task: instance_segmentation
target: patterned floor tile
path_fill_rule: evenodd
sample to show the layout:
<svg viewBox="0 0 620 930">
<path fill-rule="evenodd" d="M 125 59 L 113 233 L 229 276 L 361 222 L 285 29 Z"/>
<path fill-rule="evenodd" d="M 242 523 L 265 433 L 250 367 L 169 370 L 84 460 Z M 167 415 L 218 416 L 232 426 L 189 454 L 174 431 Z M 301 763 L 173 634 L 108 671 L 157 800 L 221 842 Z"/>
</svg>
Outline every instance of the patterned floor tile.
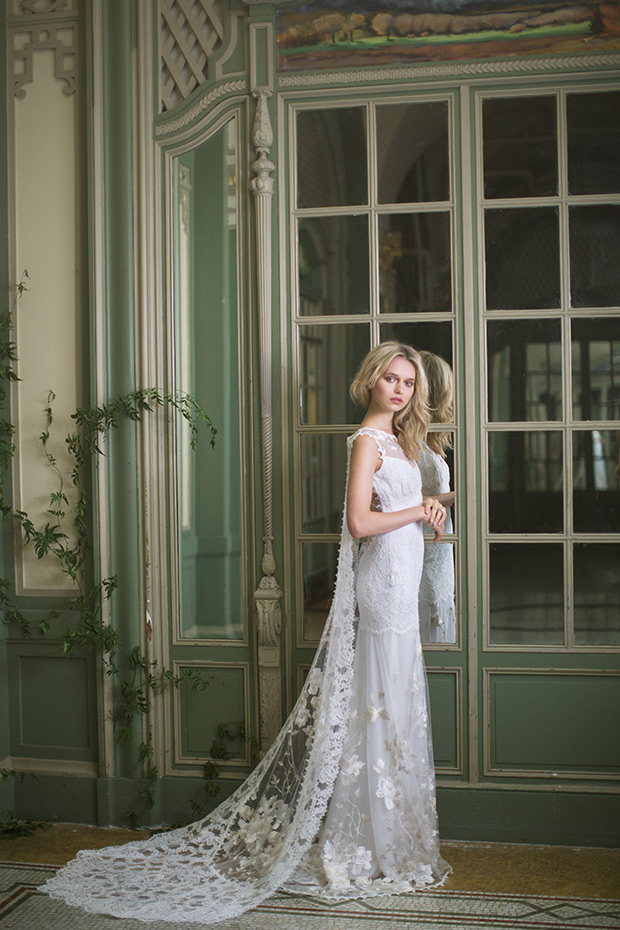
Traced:
<svg viewBox="0 0 620 930">
<path fill-rule="evenodd" d="M 620 900 L 611 900 L 437 890 L 415 894 L 379 898 L 369 901 L 350 901 L 331 906 L 308 898 L 279 893 L 255 910 L 235 919 L 217 924 L 218 930 L 529 930 L 620 930 Z M 12 862 L 0 864 L 0 930 L 197 930 L 200 924 L 145 922 L 90 914 L 47 897 L 37 889 L 54 870 L 51 866 Z"/>
</svg>

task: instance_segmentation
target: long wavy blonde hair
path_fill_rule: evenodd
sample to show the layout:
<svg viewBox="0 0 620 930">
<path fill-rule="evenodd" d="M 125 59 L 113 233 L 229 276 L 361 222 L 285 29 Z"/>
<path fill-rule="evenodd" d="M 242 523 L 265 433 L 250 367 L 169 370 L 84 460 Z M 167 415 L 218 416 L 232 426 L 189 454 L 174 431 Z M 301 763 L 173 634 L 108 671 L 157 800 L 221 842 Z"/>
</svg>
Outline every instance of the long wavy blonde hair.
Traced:
<svg viewBox="0 0 620 930">
<path fill-rule="evenodd" d="M 427 378 L 428 386 L 428 407 L 432 423 L 441 423 L 452 422 L 454 414 L 453 399 L 454 395 L 453 374 L 451 367 L 442 357 L 426 350 L 422 350 L 420 354 Z M 444 457 L 447 449 L 452 448 L 452 433 L 445 431 L 431 431 L 426 438 L 426 444 L 432 451 Z"/>
<path fill-rule="evenodd" d="M 394 358 L 403 357 L 413 365 L 416 371 L 415 389 L 413 395 L 405 408 L 396 412 L 392 420 L 394 433 L 398 437 L 401 447 L 409 459 L 416 459 L 425 441 L 430 419 L 427 403 L 428 389 L 426 376 L 420 353 L 408 345 L 392 341 L 382 343 L 370 351 L 363 361 L 351 385 L 350 394 L 354 401 L 368 409 L 372 389 L 381 375 L 386 371 Z"/>
</svg>

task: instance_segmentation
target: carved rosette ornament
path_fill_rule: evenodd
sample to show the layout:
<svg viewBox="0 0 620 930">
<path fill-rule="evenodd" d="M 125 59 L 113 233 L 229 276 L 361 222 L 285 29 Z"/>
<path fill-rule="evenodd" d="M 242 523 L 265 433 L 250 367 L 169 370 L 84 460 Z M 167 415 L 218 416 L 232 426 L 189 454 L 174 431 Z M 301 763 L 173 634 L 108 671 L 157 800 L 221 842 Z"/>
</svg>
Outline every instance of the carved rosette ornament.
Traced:
<svg viewBox="0 0 620 930">
<path fill-rule="evenodd" d="M 255 176 L 249 184 L 256 206 L 256 227 L 260 365 L 261 439 L 263 501 L 264 545 L 261 567 L 263 575 L 254 594 L 257 620 L 260 711 L 260 741 L 263 752 L 271 745 L 281 726 L 281 700 L 280 641 L 282 624 L 280 603 L 282 591 L 274 575 L 276 566 L 273 554 L 272 461 L 271 360 L 271 212 L 273 192 L 273 180 L 270 176 L 275 167 L 268 157 L 273 138 L 267 103 L 270 92 L 262 87 L 253 91 L 257 104 L 252 140 L 258 156 L 251 166 Z"/>
</svg>

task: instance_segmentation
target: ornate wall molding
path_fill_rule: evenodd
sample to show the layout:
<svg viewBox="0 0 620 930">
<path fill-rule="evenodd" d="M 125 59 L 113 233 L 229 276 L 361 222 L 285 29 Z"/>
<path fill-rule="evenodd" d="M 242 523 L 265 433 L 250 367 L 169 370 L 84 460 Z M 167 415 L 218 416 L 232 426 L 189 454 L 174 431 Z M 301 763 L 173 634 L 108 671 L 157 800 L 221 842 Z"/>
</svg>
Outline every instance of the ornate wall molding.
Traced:
<svg viewBox="0 0 620 930">
<path fill-rule="evenodd" d="M 191 170 L 189 166 L 180 164 L 178 176 L 179 182 L 178 192 L 179 202 L 179 214 L 184 232 L 189 232 L 191 204 L 191 191 L 192 187 L 191 178 Z"/>
<path fill-rule="evenodd" d="M 273 135 L 267 104 L 271 92 L 263 87 L 252 90 L 257 103 L 252 140 L 258 156 L 251 166 L 255 176 L 249 184 L 256 204 L 256 225 L 260 368 L 261 432 L 264 544 L 261 568 L 263 575 L 254 594 L 257 615 L 260 712 L 260 740 L 262 749 L 266 751 L 281 727 L 281 696 L 280 657 L 281 613 L 280 601 L 282 592 L 274 575 L 276 566 L 273 551 L 273 489 L 272 466 L 271 347 L 272 302 L 271 273 L 271 217 L 273 190 L 272 172 L 276 169 L 268 157 L 273 141 Z"/>
<path fill-rule="evenodd" d="M 228 94 L 247 92 L 247 82 L 243 80 L 234 80 L 217 85 L 186 112 L 180 116 L 165 122 L 158 123 L 155 128 L 155 133 L 157 137 L 175 132 L 188 126 L 215 101 Z"/>
<path fill-rule="evenodd" d="M 0 760 L 0 768 L 8 768 L 20 773 L 47 775 L 70 775 L 85 778 L 99 778 L 99 767 L 97 763 L 71 760 L 62 760 L 32 757 L 6 756 Z"/>
<path fill-rule="evenodd" d="M 209 60 L 222 43 L 225 37 L 224 22 L 225 3 L 221 0 L 194 0 L 190 4 L 184 0 L 159 0 L 160 64 L 160 105 L 163 112 L 179 105 L 198 87 L 207 81 L 209 74 Z"/>
<path fill-rule="evenodd" d="M 42 17 L 52 15 L 57 19 L 59 14 L 76 13 L 78 0 L 12 0 L 12 12 L 14 16 L 21 16 L 21 15 Z"/>
<path fill-rule="evenodd" d="M 16 14 L 9 19 L 14 95 L 18 98 L 24 98 L 26 94 L 25 85 L 33 82 L 33 52 L 44 50 L 53 50 L 55 77 L 64 83 L 63 93 L 69 95 L 75 93 L 76 83 L 78 48 L 77 44 L 78 12 L 69 0 L 56 0 L 52 2 L 32 0 L 16 0 Z"/>
<path fill-rule="evenodd" d="M 407 79 L 476 76 L 511 74 L 531 74 L 548 71 L 575 71 L 620 67 L 620 53 L 589 54 L 521 59 L 503 59 L 495 61 L 461 61 L 376 69 L 316 72 L 303 72 L 279 75 L 279 88 L 307 88 L 334 84 L 343 85 L 373 82 L 397 81 Z"/>
</svg>

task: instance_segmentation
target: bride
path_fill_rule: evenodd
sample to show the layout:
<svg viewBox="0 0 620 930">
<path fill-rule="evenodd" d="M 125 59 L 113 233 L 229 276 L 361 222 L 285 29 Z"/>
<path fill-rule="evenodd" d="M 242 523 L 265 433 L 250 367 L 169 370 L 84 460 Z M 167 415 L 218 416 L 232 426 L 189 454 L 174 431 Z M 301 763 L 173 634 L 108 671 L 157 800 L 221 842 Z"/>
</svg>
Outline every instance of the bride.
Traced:
<svg viewBox="0 0 620 930">
<path fill-rule="evenodd" d="M 451 871 L 439 853 L 430 726 L 418 614 L 418 597 L 424 550 L 422 523 L 430 526 L 439 540 L 447 512 L 436 498 L 422 498 L 420 471 L 416 462 L 428 429 L 427 383 L 419 353 L 408 346 L 388 341 L 370 351 L 351 386 L 352 397 L 368 409 L 359 429 L 348 439 L 349 469 L 336 585 L 329 617 L 302 692 L 272 747 L 243 785 L 207 817 L 188 826 L 123 846 L 82 852 L 42 887 L 49 894 L 92 912 L 142 920 L 215 923 L 256 906 L 280 887 L 331 901 L 411 891 L 442 882 Z"/>
</svg>

